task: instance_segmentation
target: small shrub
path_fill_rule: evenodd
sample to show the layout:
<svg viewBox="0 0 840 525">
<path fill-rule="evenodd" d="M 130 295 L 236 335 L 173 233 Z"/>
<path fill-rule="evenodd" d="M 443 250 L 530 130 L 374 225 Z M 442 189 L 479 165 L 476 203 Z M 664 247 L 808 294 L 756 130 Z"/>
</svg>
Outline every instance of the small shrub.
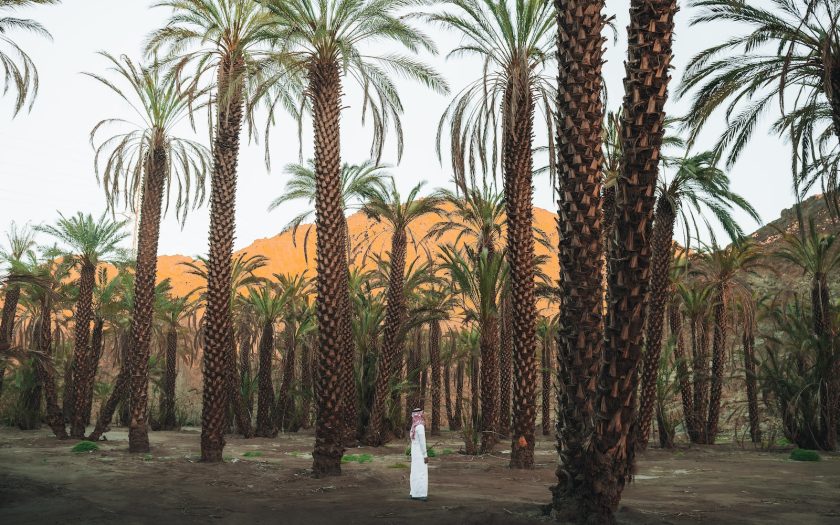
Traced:
<svg viewBox="0 0 840 525">
<path fill-rule="evenodd" d="M 402 469 L 406 469 L 410 467 L 404 463 L 399 462 L 388 466 L 388 468 Z"/>
<path fill-rule="evenodd" d="M 91 441 L 81 441 L 71 448 L 72 453 L 81 453 L 99 451 L 99 446 L 95 443 Z"/>
<path fill-rule="evenodd" d="M 806 461 L 811 462 L 820 461 L 821 459 L 820 455 L 816 451 L 804 449 L 797 448 L 792 451 L 790 455 L 790 459 L 796 461 Z"/>
<path fill-rule="evenodd" d="M 440 454 L 442 456 L 453 454 L 454 452 L 452 449 L 446 448 L 442 450 Z"/>
<path fill-rule="evenodd" d="M 247 452 L 243 453 L 243 457 L 260 457 L 264 454 L 260 451 L 245 451 Z"/>
<path fill-rule="evenodd" d="M 143 458 L 144 461 L 151 461 L 153 460 L 153 456 L 150 454 L 145 454 Z"/>
<path fill-rule="evenodd" d="M 437 457 L 438 453 L 431 447 L 427 447 L 427 456 L 431 458 L 436 457 Z M 411 455 L 411 447 L 407 447 L 405 451 L 405 455 L 410 457 Z M 450 449 L 450 453 L 452 452 Z"/>
<path fill-rule="evenodd" d="M 360 464 L 372 462 L 374 457 L 368 453 L 363 454 L 354 454 L 344 455 L 342 458 L 342 463 L 356 462 Z"/>
</svg>

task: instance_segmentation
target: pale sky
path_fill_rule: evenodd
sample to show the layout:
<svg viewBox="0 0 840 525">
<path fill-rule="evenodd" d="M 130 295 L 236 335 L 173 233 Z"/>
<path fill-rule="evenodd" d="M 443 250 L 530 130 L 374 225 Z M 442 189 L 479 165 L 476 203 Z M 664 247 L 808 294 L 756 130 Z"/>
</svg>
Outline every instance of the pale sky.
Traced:
<svg viewBox="0 0 840 525">
<path fill-rule="evenodd" d="M 80 72 L 102 72 L 107 63 L 95 52 L 103 50 L 140 59 L 145 35 L 162 24 L 169 12 L 164 8 L 151 9 L 152 0 L 64 0 L 61 5 L 25 10 L 21 15 L 38 19 L 53 34 L 53 42 L 22 35 L 12 35 L 38 64 L 42 86 L 33 111 L 11 120 L 11 99 L 0 98 L 0 230 L 12 222 L 54 222 L 57 210 L 69 215 L 79 210 L 99 214 L 105 209 L 103 190 L 96 183 L 89 134 L 93 126 L 103 118 L 132 117 L 125 105 L 110 91 Z M 299 158 L 296 125 L 290 118 L 281 118 L 271 134 L 272 172 L 268 173 L 263 161 L 263 144 L 244 144 L 241 152 L 237 204 L 237 249 L 249 245 L 254 239 L 274 236 L 304 207 L 291 205 L 270 213 L 266 210 L 271 200 L 278 195 L 284 185 L 282 166 Z M 438 121 L 451 97 L 439 96 L 415 84 L 400 81 L 400 91 L 406 110 L 402 120 L 405 131 L 405 151 L 400 165 L 393 169 L 401 188 L 408 188 L 423 179 L 432 187 L 449 185 L 448 159 L 441 166 L 434 151 Z M 790 180 L 790 146 L 760 131 L 731 173 L 733 187 L 755 206 L 765 221 L 772 220 L 793 203 Z M 194 255 L 206 252 L 208 217 L 207 207 L 192 212 L 183 231 L 171 213 L 162 226 L 159 253 Z M 684 7 L 677 16 L 674 87 L 691 55 L 726 38 L 730 26 L 689 28 L 690 10 Z M 424 28 L 434 38 L 442 54 L 425 58 L 446 77 L 454 93 L 481 74 L 480 64 L 473 60 L 444 58 L 458 42 L 458 37 L 434 26 Z M 607 12 L 615 14 L 620 42 L 614 44 L 610 33 L 605 70 L 611 109 L 621 104 L 624 55 L 626 51 L 627 0 L 607 0 Z M 370 129 L 359 126 L 359 99 L 348 89 L 342 123 L 342 161 L 362 162 L 369 155 Z M 549 181 L 546 176 L 535 179 L 535 205 L 554 211 Z M 708 147 L 723 129 L 723 121 L 712 122 L 697 148 Z M 687 109 L 689 102 L 672 100 L 667 110 L 676 116 Z M 305 158 L 312 155 L 311 130 L 307 127 L 303 146 Z M 194 133 L 186 126 L 181 135 L 207 141 L 206 130 Z M 393 141 L 386 149 L 383 162 L 397 163 Z M 753 232 L 756 224 L 739 213 L 744 231 Z"/>
</svg>

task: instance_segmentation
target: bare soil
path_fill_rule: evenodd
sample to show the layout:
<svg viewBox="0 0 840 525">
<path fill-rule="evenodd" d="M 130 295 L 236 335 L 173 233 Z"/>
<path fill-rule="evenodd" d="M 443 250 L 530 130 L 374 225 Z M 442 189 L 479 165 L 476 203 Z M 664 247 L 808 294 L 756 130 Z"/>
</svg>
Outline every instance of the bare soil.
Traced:
<svg viewBox="0 0 840 525">
<path fill-rule="evenodd" d="M 315 480 L 310 476 L 312 433 L 282 434 L 275 439 L 245 439 L 229 436 L 223 465 L 198 463 L 199 437 L 197 429 L 151 433 L 153 451 L 148 455 L 128 454 L 126 429 L 114 428 L 96 452 L 72 454 L 73 441 L 57 441 L 45 430 L 24 432 L 4 427 L 0 431 L 0 524 L 184 523 L 281 523 L 285 525 L 356 524 L 477 524 L 526 524 L 552 521 L 542 514 L 541 506 L 549 501 L 549 487 L 555 480 L 556 455 L 550 437 L 538 442 L 536 470 L 515 472 L 507 468 L 506 444 L 499 444 L 496 454 L 479 457 L 460 456 L 458 435 L 447 433 L 427 439 L 438 453 L 451 452 L 430 460 L 430 497 L 428 502 L 409 501 L 406 443 L 394 443 L 380 449 L 364 448 L 349 450 L 348 454 L 372 454 L 372 462 L 344 464 L 342 477 Z M 625 491 L 618 518 L 620 523 L 662 524 L 705 523 L 767 524 L 771 523 L 840 524 L 840 456 L 823 454 L 823 461 L 812 463 L 790 461 L 786 451 L 765 452 L 722 445 L 665 451 L 652 448 L 640 458 L 637 478 Z"/>
</svg>

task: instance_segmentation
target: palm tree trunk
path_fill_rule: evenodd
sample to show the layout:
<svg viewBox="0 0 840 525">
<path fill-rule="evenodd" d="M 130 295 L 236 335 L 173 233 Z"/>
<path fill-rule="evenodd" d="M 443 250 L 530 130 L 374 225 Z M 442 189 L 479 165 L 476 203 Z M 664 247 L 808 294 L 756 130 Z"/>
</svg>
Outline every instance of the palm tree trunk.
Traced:
<svg viewBox="0 0 840 525">
<path fill-rule="evenodd" d="M 39 380 L 43 386 L 47 415 L 47 421 L 57 438 L 62 440 L 68 437 L 65 429 L 63 413 L 58 404 L 57 390 L 55 385 L 52 355 L 52 310 L 51 301 L 48 296 L 42 303 L 41 314 L 36 333 L 38 338 L 37 346 L 41 355 L 35 359 L 36 372 Z"/>
<path fill-rule="evenodd" d="M 290 396 L 292 383 L 295 381 L 295 358 L 296 348 L 294 331 L 294 327 L 291 321 L 287 321 L 285 330 L 286 346 L 286 354 L 283 363 L 283 372 L 281 385 L 277 401 L 277 415 L 275 419 L 277 426 L 284 431 L 288 431 L 293 424 L 292 419 L 294 412 L 294 403 Z"/>
<path fill-rule="evenodd" d="M 86 385 L 90 385 L 86 388 L 87 393 L 83 409 L 83 421 L 86 426 L 90 424 L 93 400 L 93 389 L 97 372 L 103 349 L 103 340 L 104 320 L 94 313 L 94 319 L 93 330 L 91 336 L 91 351 L 89 355 L 89 362 L 86 370 L 87 374 L 84 380 Z"/>
<path fill-rule="evenodd" d="M 837 422 L 838 402 L 840 395 L 840 379 L 836 375 L 840 370 L 840 364 L 832 362 L 840 361 L 840 357 L 832 357 L 833 344 L 823 345 L 825 354 L 817 356 L 819 367 L 825 370 L 824 380 L 820 382 L 819 390 L 820 408 L 820 420 L 819 439 L 824 450 L 835 450 L 837 446 Z M 822 273 L 817 273 L 812 277 L 811 290 L 811 298 L 813 317 L 814 333 L 819 339 L 833 341 L 834 332 L 831 318 L 832 314 L 830 302 L 830 296 L 826 275 Z"/>
<path fill-rule="evenodd" d="M 148 435 L 148 394 L 150 349 L 154 308 L 157 256 L 163 196 L 168 162 L 166 151 L 161 147 L 157 147 L 146 159 L 143 195 L 142 195 L 135 283 L 135 298 L 132 329 L 134 356 L 131 361 L 130 402 L 131 417 L 129 427 L 129 451 L 147 453 L 150 449 Z"/>
<path fill-rule="evenodd" d="M 390 385 L 393 366 L 397 359 L 402 353 L 402 345 L 399 333 L 404 322 L 405 312 L 405 302 L 403 286 L 407 243 L 407 239 L 405 230 L 400 230 L 393 233 L 391 248 L 390 273 L 386 300 L 387 302 L 382 350 L 378 362 L 374 396 L 367 436 L 365 438 L 365 443 L 370 446 L 381 446 L 386 440 L 383 431 L 383 426 L 385 414 L 385 403 Z"/>
<path fill-rule="evenodd" d="M 481 361 L 475 356 L 471 356 L 470 361 L 470 375 L 471 411 L 471 429 L 474 431 L 479 428 L 480 420 L 480 414 L 479 410 L 480 404 L 480 386 L 479 382 L 481 365 Z"/>
<path fill-rule="evenodd" d="M 707 323 L 708 318 L 705 314 L 700 317 L 691 320 L 692 352 L 694 379 L 694 407 L 697 439 L 696 443 L 706 444 L 707 426 L 706 420 L 708 400 L 707 355 L 706 351 L 708 330 Z"/>
<path fill-rule="evenodd" d="M 551 412 L 550 408 L 551 386 L 552 369 L 551 340 L 551 334 L 547 334 L 542 345 L 542 371 L 541 410 L 542 408 L 541 420 L 542 434 L 546 436 L 550 435 L 551 429 Z"/>
<path fill-rule="evenodd" d="M 422 344 L 422 330 L 419 326 L 415 331 L 416 338 L 414 344 L 409 348 L 408 359 L 406 368 L 407 390 L 405 413 L 405 422 L 404 427 L 410 427 L 411 417 L 411 412 L 416 408 L 422 408 L 421 403 L 421 358 L 420 356 Z"/>
<path fill-rule="evenodd" d="M 225 442 L 226 413 L 231 393 L 231 355 L 234 343 L 231 310 L 232 264 L 233 242 L 235 234 L 235 214 L 237 170 L 243 112 L 244 66 L 241 57 L 224 56 L 219 66 L 217 91 L 218 95 L 216 131 L 212 151 L 214 162 L 211 183 L 211 201 L 207 274 L 206 341 L 203 358 L 204 379 L 202 401 L 201 458 L 207 462 L 222 462 Z"/>
<path fill-rule="evenodd" d="M 671 250 L 676 214 L 671 202 L 667 197 L 662 196 L 657 203 L 652 240 L 652 256 L 650 274 L 650 290 L 645 337 L 645 353 L 643 362 L 641 390 L 636 442 L 641 451 L 647 448 L 656 399 L 656 387 L 658 375 L 664 325 L 665 307 L 670 294 L 670 268 L 672 257 Z"/>
<path fill-rule="evenodd" d="M 536 318 L 534 244 L 532 192 L 532 149 L 534 106 L 528 70 L 524 69 L 513 75 L 505 92 L 503 105 L 506 117 L 504 123 L 503 161 L 505 181 L 504 186 L 507 217 L 507 246 L 513 327 L 513 413 L 510 468 L 531 469 L 534 465 L 537 367 L 536 358 Z"/>
<path fill-rule="evenodd" d="M 679 308 L 676 304 L 672 303 L 669 308 L 669 326 L 671 335 L 674 339 L 674 356 L 677 366 L 677 371 L 686 430 L 692 443 L 697 443 L 697 424 L 692 391 L 691 379 L 688 368 L 684 345 L 684 340 L 682 332 L 682 319 Z"/>
<path fill-rule="evenodd" d="M 177 332 L 176 328 L 171 326 L 166 333 L 165 362 L 166 368 L 161 399 L 160 414 L 161 430 L 174 430 L 178 427 L 175 410 L 175 397 L 177 374 Z"/>
<path fill-rule="evenodd" d="M 259 437 L 276 437 L 276 432 L 272 414 L 275 402 L 272 380 L 272 366 L 274 347 L 274 329 L 272 321 L 264 322 L 259 348 L 259 359 L 258 380 L 259 388 L 257 404 L 257 419 L 255 435 Z"/>
<path fill-rule="evenodd" d="M 248 415 L 250 421 L 250 416 L 254 411 L 254 392 L 250 387 L 252 375 L 251 368 L 251 353 L 253 341 L 249 328 L 244 324 L 238 329 L 239 339 L 239 357 L 240 389 L 241 392 L 248 392 L 248 396 L 244 400 Z"/>
<path fill-rule="evenodd" d="M 552 506 L 559 517 L 574 520 L 589 514 L 594 503 L 595 473 L 588 467 L 591 457 L 585 445 L 592 438 L 597 380 L 603 352 L 603 324 L 604 280 L 602 266 L 604 247 L 607 243 L 614 207 L 607 204 L 607 192 L 614 196 L 614 189 L 602 189 L 602 132 L 604 107 L 601 95 L 602 85 L 604 2 L 600 0 L 584 3 L 577 0 L 555 0 L 557 19 L 558 96 L 557 109 L 558 196 L 560 284 L 562 302 L 557 333 L 557 449 L 561 461 L 556 472 L 558 483 L 552 487 Z"/>
<path fill-rule="evenodd" d="M 727 295 L 724 285 L 720 285 L 718 289 L 714 303 L 714 314 L 715 322 L 714 327 L 712 357 L 712 369 L 708 420 L 706 434 L 706 440 L 708 444 L 714 444 L 718 430 L 725 360 L 725 348 L 727 337 L 728 320 L 727 315 Z"/>
<path fill-rule="evenodd" d="M 455 408 L 454 419 L 456 423 L 455 427 L 449 430 L 459 431 L 463 426 L 463 404 L 464 382 L 464 376 L 463 363 L 460 359 L 456 365 L 455 382 L 455 388 L 456 392 L 455 401 Z"/>
<path fill-rule="evenodd" d="M 651 231 L 655 201 L 655 192 L 663 133 L 672 50 L 672 40 L 677 0 L 631 0 L 623 112 L 621 176 L 616 191 L 616 215 L 608 262 L 608 320 L 605 327 L 605 357 L 600 380 L 594 455 L 602 469 L 596 493 L 595 511 L 598 520 L 611 522 L 626 483 L 630 478 L 635 461 L 634 429 L 638 368 L 641 358 L 651 255 Z"/>
<path fill-rule="evenodd" d="M 95 280 L 95 265 L 86 263 L 80 268 L 79 285 L 79 293 L 74 314 L 75 325 L 74 330 L 74 347 L 71 384 L 65 391 L 69 396 L 71 412 L 70 417 L 71 427 L 70 436 L 74 438 L 82 438 L 85 432 L 84 419 L 84 400 L 87 394 L 84 379 L 87 375 L 87 366 L 89 359 L 89 351 L 90 323 L 92 315 L 92 297 Z"/>
<path fill-rule="evenodd" d="M 758 409 L 757 388 L 757 380 L 754 345 L 755 341 L 752 327 L 746 327 L 742 338 L 744 359 L 745 379 L 748 404 L 748 410 L 750 425 L 750 434 L 752 443 L 761 443 L 761 438 L 760 421 Z"/>
<path fill-rule="evenodd" d="M 7 286 L 2 311 L 2 318 L 0 318 L 0 348 L 7 349 L 10 347 L 13 336 L 16 313 L 20 295 L 20 286 L 16 284 L 11 284 Z M 2 396 L 3 384 L 4 374 L 5 376 L 6 361 L 4 360 L 0 365 L 0 396 Z"/>
<path fill-rule="evenodd" d="M 343 443 L 348 446 L 355 446 L 358 442 L 358 401 L 359 397 L 356 386 L 355 375 L 356 352 L 352 329 L 353 306 L 349 292 L 349 274 L 347 283 L 348 293 L 341 296 L 344 301 L 342 318 L 342 347 L 343 351 L 341 359 L 341 388 L 343 404 L 341 410 L 343 418 Z M 350 242 L 348 225 L 342 211 L 342 234 L 346 248 L 347 260 L 349 265 Z"/>
<path fill-rule="evenodd" d="M 429 350 L 431 373 L 430 372 L 431 416 L 431 423 L 430 434 L 434 436 L 440 435 L 440 423 L 441 419 L 440 408 L 440 389 L 441 373 L 440 352 L 441 332 L 440 321 L 434 320 L 430 322 L 429 335 Z M 449 393 L 447 386 L 447 401 Z M 447 383 L 448 381 L 448 372 L 447 374 Z"/>
<path fill-rule="evenodd" d="M 133 368 L 129 362 L 130 356 L 134 353 L 131 347 L 132 343 L 129 332 L 124 332 L 120 338 L 119 344 L 121 353 L 123 357 L 120 369 L 114 384 L 111 394 L 105 403 L 100 408 L 100 412 L 94 430 L 87 439 L 91 441 L 98 441 L 101 436 L 108 430 L 114 414 L 119 403 L 124 400 L 128 393 L 130 377 L 130 370 Z"/>
<path fill-rule="evenodd" d="M 318 324 L 317 371 L 315 375 L 315 394 L 317 413 L 315 434 L 316 440 L 313 456 L 313 471 L 316 476 L 337 475 L 341 473 L 341 459 L 344 449 L 342 443 L 344 426 L 341 411 L 343 405 L 341 384 L 342 358 L 346 352 L 345 336 L 349 299 L 349 274 L 344 229 L 344 216 L 341 194 L 340 169 L 340 131 L 341 85 L 339 64 L 331 61 L 314 63 L 309 70 L 309 92 L 311 93 L 315 141 L 316 204 L 316 233 L 317 287 L 316 313 Z"/>
<path fill-rule="evenodd" d="M 496 432 L 498 425 L 498 415 L 497 411 L 499 404 L 498 338 L 499 332 L 498 316 L 492 314 L 482 323 L 480 336 L 481 368 L 481 438 L 480 450 L 482 454 L 490 453 L 497 441 Z"/>
<path fill-rule="evenodd" d="M 502 301 L 500 339 L 499 371 L 500 385 L 499 426 L 498 425 L 499 437 L 503 439 L 509 437 L 511 421 L 512 352 L 513 342 L 511 309 L 510 304 L 510 294 L 505 292 Z"/>
<path fill-rule="evenodd" d="M 294 424 L 303 428 L 309 428 L 311 425 L 311 400 L 313 396 L 313 383 L 311 353 L 311 341 L 305 341 L 302 346 L 301 357 L 301 384 L 302 398 L 300 410 L 300 417 L 302 419 Z"/>
</svg>

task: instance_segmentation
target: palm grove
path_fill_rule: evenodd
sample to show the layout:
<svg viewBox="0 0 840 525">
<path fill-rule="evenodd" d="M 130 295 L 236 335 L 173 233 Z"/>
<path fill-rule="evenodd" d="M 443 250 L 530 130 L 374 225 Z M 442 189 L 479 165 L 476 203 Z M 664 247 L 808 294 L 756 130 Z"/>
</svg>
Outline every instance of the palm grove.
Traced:
<svg viewBox="0 0 840 525">
<path fill-rule="evenodd" d="M 539 407 L 543 434 L 555 427 L 559 459 L 551 506 L 558 519 L 609 523 L 655 425 L 661 446 L 671 447 L 679 429 L 692 443 L 713 444 L 721 435 L 724 387 L 734 375 L 742 385 L 749 438 L 757 444 L 770 426 L 800 447 L 836 450 L 840 408 L 840 365 L 831 282 L 840 258 L 840 245 L 800 211 L 797 232 L 779 231 L 781 249 L 770 251 L 743 234 L 731 212 L 759 216 L 748 202 L 730 190 L 726 170 L 738 160 L 769 105 L 781 102 L 785 110 L 768 128 L 791 144 L 796 198 L 820 184 L 833 211 L 840 132 L 840 1 L 775 0 L 760 8 L 734 0 L 693 0 L 693 27 L 735 20 L 742 33 L 691 58 L 682 82 L 670 86 L 676 0 L 631 0 L 623 99 L 618 110 L 607 113 L 602 68 L 607 24 L 603 0 L 451 0 L 435 3 L 412 0 L 161 0 L 153 5 L 170 13 L 166 24 L 149 35 L 144 60 L 101 53 L 107 68 L 87 75 L 135 115 L 102 120 L 90 133 L 96 174 L 111 215 L 63 215 L 52 225 L 10 227 L 2 254 L 6 269 L 0 342 L 5 418 L 25 430 L 47 422 L 58 438 L 99 439 L 116 417 L 129 427 L 129 451 L 149 452 L 149 430 L 172 430 L 191 421 L 175 387 L 179 367 L 201 366 L 201 452 L 203 461 L 222 462 L 226 433 L 268 437 L 314 426 L 313 474 L 339 475 L 345 446 L 380 446 L 407 432 L 407 410 L 426 405 L 433 435 L 446 426 L 462 435 L 466 454 L 482 454 L 509 442 L 511 468 L 533 469 Z M 233 254 L 239 146 L 259 127 L 296 126 L 312 123 L 314 154 L 309 162 L 286 166 L 286 189 L 271 207 L 297 200 L 314 206 L 314 229 L 301 214 L 287 228 L 315 238 L 315 273 L 263 275 L 264 257 Z M 475 54 L 485 64 L 479 77 L 455 95 L 439 121 L 438 156 L 450 159 L 454 188 L 427 190 L 422 182 L 403 193 L 380 160 L 388 138 L 402 155 L 402 105 L 396 78 L 407 79 L 438 93 L 450 93 L 446 80 L 417 56 L 438 51 L 423 25 L 437 26 L 462 38 L 449 59 Z M 181 222 L 206 201 L 210 204 L 209 251 L 184 269 L 205 284 L 182 297 L 156 275 L 161 219 L 171 208 Z M 58 0 L 0 0 L 0 61 L 15 115 L 32 105 L 39 87 L 36 65 L 13 38 L 23 30 L 50 37 L 37 21 L 15 17 L 16 9 Z M 371 160 L 342 164 L 342 107 L 358 103 L 371 132 Z M 761 295 L 752 277 L 780 263 L 802 270 L 811 288 L 786 295 Z M 534 226 L 534 175 L 547 171 L 557 203 L 555 237 Z M 711 151 L 694 151 L 694 139 L 713 115 L 724 115 L 730 125 Z M 211 142 L 180 135 L 178 124 L 209 115 Z M 122 249 L 131 232 L 113 213 L 125 207 L 139 215 L 134 253 Z M 346 215 L 357 209 L 377 226 L 376 235 L 353 236 Z M 688 118 L 665 114 L 671 91 L 693 103 Z M 729 245 L 696 241 L 714 223 L 730 236 Z M 560 275 L 545 274 L 545 256 L 559 261 Z M 420 219 L 434 221 L 423 237 L 416 234 Z M 386 249 L 372 249 L 380 235 Z"/>
</svg>

